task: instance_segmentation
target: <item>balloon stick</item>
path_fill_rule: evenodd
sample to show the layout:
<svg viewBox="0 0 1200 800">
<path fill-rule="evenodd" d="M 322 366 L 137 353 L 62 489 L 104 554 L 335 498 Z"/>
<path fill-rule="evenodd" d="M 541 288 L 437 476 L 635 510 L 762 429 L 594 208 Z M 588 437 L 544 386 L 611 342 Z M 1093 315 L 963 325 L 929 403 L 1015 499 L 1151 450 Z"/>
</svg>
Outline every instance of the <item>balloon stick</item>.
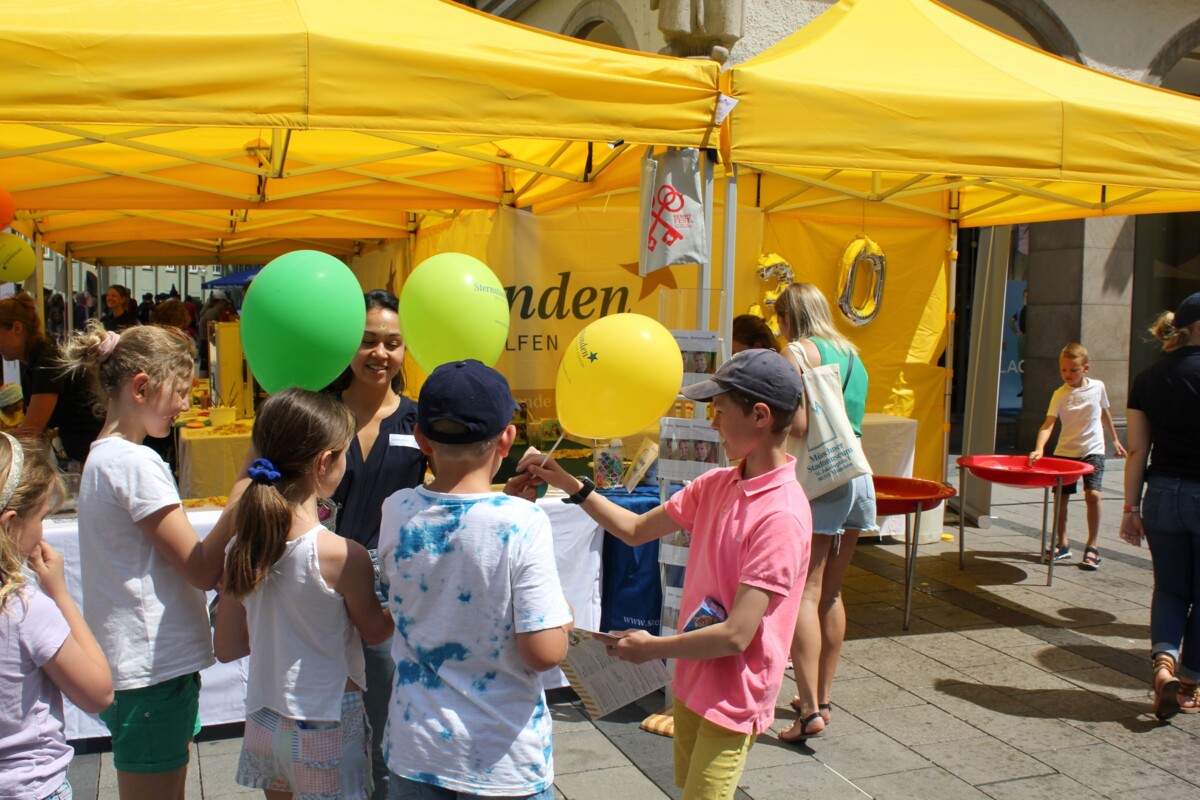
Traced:
<svg viewBox="0 0 1200 800">
<path fill-rule="evenodd" d="M 562 441 L 565 435 L 565 430 L 558 438 L 548 453 L 546 453 L 542 461 L 539 465 L 539 469 L 543 467 L 554 451 Z"/>
</svg>

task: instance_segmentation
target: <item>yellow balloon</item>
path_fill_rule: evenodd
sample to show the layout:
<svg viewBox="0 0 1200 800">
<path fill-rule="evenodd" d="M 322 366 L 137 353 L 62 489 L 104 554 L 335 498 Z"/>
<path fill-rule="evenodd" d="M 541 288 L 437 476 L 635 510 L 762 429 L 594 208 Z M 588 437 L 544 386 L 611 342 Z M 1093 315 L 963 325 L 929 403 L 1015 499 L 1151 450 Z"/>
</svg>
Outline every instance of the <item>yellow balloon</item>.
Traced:
<svg viewBox="0 0 1200 800">
<path fill-rule="evenodd" d="M 682 386 L 683 373 L 682 356 L 677 343 L 669 331 L 653 319 L 639 314 L 622 313 L 602 318 L 588 325 L 574 338 L 564 352 L 556 378 L 556 402 L 558 418 L 564 430 L 577 437 L 599 439 L 625 437 L 641 431 L 663 416 L 675 400 Z"/>
</svg>

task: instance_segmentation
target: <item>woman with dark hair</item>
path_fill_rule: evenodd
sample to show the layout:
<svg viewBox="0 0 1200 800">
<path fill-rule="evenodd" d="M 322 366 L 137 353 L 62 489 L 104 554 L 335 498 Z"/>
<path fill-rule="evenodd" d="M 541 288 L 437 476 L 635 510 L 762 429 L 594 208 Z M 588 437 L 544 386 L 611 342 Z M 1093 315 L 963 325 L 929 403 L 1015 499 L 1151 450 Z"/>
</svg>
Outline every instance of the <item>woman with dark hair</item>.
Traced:
<svg viewBox="0 0 1200 800">
<path fill-rule="evenodd" d="M 117 332 L 140 324 L 136 307 L 129 289 L 121 285 L 115 284 L 109 287 L 105 295 L 105 300 L 108 310 L 100 319 L 106 331 Z"/>
<path fill-rule="evenodd" d="M 337 394 L 356 419 L 356 433 L 347 451 L 345 473 L 332 498 L 338 507 L 336 533 L 364 545 L 372 556 L 378 577 L 377 547 L 383 501 L 398 490 L 422 485 L 427 463 L 415 440 L 416 403 L 402 394 L 405 386 L 404 368 L 405 346 L 399 326 L 397 296 L 383 290 L 372 290 L 364 296 L 367 312 L 362 342 L 345 372 L 328 389 Z M 372 766 L 375 800 L 387 798 L 388 771 L 382 748 L 394 670 L 389 641 L 376 645 L 363 645 L 367 680 L 364 703 L 372 731 Z"/>
<path fill-rule="evenodd" d="M 103 421 L 95 412 L 93 396 L 86 376 L 80 373 L 65 373 L 57 345 L 44 335 L 34 299 L 25 292 L 0 300 L 0 357 L 21 362 L 21 385 L 25 406 L 25 419 L 17 431 L 18 435 L 47 438 L 47 430 L 56 428 L 68 457 L 81 463 L 86 460 L 90 444 L 98 436 Z"/>
<path fill-rule="evenodd" d="M 749 314 L 745 314 L 734 317 L 731 334 L 732 341 L 730 350 L 734 353 L 749 349 L 767 349 L 779 352 L 778 342 L 765 320 L 755 315 Z"/>
<path fill-rule="evenodd" d="M 1127 429 L 1128 451 L 1124 479 L 1125 502 L 1119 535 L 1128 543 L 1139 547 L 1144 537 L 1150 549 L 1154 579 L 1150 623 L 1155 717 L 1164 722 L 1178 713 L 1200 714 L 1200 567 L 1200 464 L 1196 457 L 1200 447 L 1200 291 L 1187 297 L 1174 312 L 1163 312 L 1150 329 L 1166 355 L 1135 378 L 1127 403 Z"/>
</svg>

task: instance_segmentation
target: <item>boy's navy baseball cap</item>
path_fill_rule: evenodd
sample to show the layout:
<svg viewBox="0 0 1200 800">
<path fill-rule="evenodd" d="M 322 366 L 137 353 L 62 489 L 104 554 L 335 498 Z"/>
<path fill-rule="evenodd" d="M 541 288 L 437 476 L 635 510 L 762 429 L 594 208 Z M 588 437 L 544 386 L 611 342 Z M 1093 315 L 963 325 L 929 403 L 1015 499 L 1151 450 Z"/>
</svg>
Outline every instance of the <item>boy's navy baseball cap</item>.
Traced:
<svg viewBox="0 0 1200 800">
<path fill-rule="evenodd" d="M 771 407 L 787 411 L 793 411 L 798 408 L 803 392 L 803 387 L 799 373 L 784 357 L 772 350 L 764 349 L 751 349 L 735 354 L 718 369 L 709 380 L 682 388 L 682 394 L 689 399 L 707 403 L 716 396 L 732 390 L 737 390 L 754 402 L 762 402 Z"/>
<path fill-rule="evenodd" d="M 503 432 L 510 423 L 518 406 L 512 396 L 508 381 L 499 373 L 476 359 L 446 363 L 435 368 L 420 390 L 417 412 L 417 423 L 424 436 L 431 441 L 447 444 L 467 444 L 485 441 Z M 465 432 L 451 434 L 436 431 L 433 424 L 440 420 L 449 420 L 465 426 Z"/>
</svg>

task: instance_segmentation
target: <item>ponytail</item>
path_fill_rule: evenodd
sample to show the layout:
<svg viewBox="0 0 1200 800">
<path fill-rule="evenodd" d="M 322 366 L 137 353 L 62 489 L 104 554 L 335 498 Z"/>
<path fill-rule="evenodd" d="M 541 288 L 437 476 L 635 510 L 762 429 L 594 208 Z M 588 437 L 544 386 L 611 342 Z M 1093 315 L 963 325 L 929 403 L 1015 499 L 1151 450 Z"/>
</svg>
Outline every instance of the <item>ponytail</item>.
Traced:
<svg viewBox="0 0 1200 800">
<path fill-rule="evenodd" d="M 190 381 L 193 373 L 195 346 L 190 336 L 180 330 L 155 326 L 138 326 L 116 333 L 106 331 L 99 320 L 91 319 L 83 329 L 74 333 L 63 349 L 62 360 L 65 372 L 85 371 L 90 377 L 97 395 L 105 402 L 109 396 L 118 394 L 122 386 L 138 373 L 145 373 L 150 379 L 149 389 L 155 390 L 171 381 Z"/>
<path fill-rule="evenodd" d="M 355 433 L 355 421 L 348 409 L 334 397 L 292 387 L 273 395 L 259 409 L 253 431 L 253 447 L 261 457 L 250 471 L 252 481 L 239 500 L 235 515 L 236 536 L 230 548 L 226 564 L 225 591 L 238 598 L 251 594 L 269 577 L 272 568 L 283 555 L 297 504 L 312 492 L 316 480 L 315 467 L 323 453 L 331 451 L 337 455 L 347 448 Z"/>
<path fill-rule="evenodd" d="M 1188 327 L 1177 328 L 1174 324 L 1175 314 L 1171 311 L 1164 311 L 1157 318 L 1148 330 L 1152 337 L 1158 340 L 1164 353 L 1169 353 L 1188 344 L 1190 337 Z"/>
</svg>

